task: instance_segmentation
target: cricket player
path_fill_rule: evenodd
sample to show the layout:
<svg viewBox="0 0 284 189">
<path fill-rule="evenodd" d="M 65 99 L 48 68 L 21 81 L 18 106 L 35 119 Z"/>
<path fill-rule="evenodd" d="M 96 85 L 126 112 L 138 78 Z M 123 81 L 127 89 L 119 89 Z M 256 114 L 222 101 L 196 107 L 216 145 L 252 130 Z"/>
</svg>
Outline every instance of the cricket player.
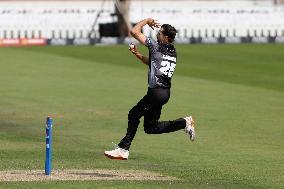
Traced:
<svg viewBox="0 0 284 189">
<path fill-rule="evenodd" d="M 140 60 L 145 64 L 148 65 L 148 87 L 147 94 L 129 111 L 128 118 L 128 128 L 125 136 L 114 150 L 104 152 L 105 156 L 111 159 L 127 160 L 129 156 L 129 150 L 131 143 L 135 136 L 141 117 L 144 117 L 144 131 L 148 134 L 159 134 L 172 132 L 184 129 L 192 142 L 195 138 L 194 121 L 192 116 L 185 117 L 170 121 L 159 121 L 160 116 L 163 105 L 167 103 L 170 97 L 171 79 L 175 70 L 177 62 L 177 55 L 176 50 L 173 44 L 177 32 L 174 27 L 168 24 L 163 24 L 162 26 L 155 20 L 151 18 L 147 18 L 137 23 L 130 32 L 133 37 L 148 48 L 149 52 L 149 57 L 142 55 L 137 49 L 136 45 L 130 45 L 130 51 Z M 157 34 L 157 41 L 141 33 L 142 29 L 145 25 L 149 25 L 152 29 L 157 28 L 161 28 Z"/>
</svg>

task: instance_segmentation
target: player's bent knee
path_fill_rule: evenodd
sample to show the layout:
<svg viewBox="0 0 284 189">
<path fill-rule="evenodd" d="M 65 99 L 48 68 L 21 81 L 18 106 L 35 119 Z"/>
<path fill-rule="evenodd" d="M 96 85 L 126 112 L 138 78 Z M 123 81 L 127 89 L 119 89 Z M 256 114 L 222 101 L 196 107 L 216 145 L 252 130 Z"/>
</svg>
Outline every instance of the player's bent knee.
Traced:
<svg viewBox="0 0 284 189">
<path fill-rule="evenodd" d="M 147 129 L 149 128 L 145 129 L 144 127 L 144 132 L 147 134 L 153 134 L 151 130 L 152 129 Z"/>
<path fill-rule="evenodd" d="M 156 132 L 155 125 L 154 125 L 150 123 L 145 124 L 144 122 L 144 132 L 147 134 L 156 134 Z"/>
</svg>

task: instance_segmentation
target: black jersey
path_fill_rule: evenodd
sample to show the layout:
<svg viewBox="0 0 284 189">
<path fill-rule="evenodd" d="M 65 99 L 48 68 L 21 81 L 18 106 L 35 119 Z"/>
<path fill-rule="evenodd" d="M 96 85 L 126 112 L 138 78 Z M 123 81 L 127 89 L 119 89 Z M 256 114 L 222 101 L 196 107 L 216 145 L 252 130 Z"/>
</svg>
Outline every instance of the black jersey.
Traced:
<svg viewBox="0 0 284 189">
<path fill-rule="evenodd" d="M 147 37 L 146 42 L 146 46 L 148 47 L 149 51 L 149 61 L 148 80 L 148 84 L 149 88 L 155 88 L 159 87 L 166 88 L 170 88 L 171 86 L 171 79 L 173 75 L 176 65 L 176 61 L 177 57 L 175 47 L 171 44 L 164 44 L 157 42 L 151 38 Z"/>
</svg>

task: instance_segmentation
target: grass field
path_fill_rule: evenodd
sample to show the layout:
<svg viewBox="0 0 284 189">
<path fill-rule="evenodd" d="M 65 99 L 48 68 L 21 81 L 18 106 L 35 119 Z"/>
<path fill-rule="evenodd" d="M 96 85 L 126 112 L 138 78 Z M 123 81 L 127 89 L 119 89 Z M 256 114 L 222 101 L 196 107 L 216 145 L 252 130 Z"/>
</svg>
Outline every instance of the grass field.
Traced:
<svg viewBox="0 0 284 189">
<path fill-rule="evenodd" d="M 138 63 L 125 46 L 85 47 L 50 47 L 0 48 L 0 170 L 19 170 L 44 169 L 45 147 L 45 117 L 50 114 L 54 119 L 53 169 L 114 169 L 145 170 L 179 178 L 179 181 L 64 181 L 42 182 L 14 182 L 0 183 L 0 188 L 147 188 L 191 188 L 195 189 L 212 188 L 241 188 L 254 189 L 283 188 L 284 182 L 284 45 L 205 45 L 178 46 L 178 63 L 174 77 L 170 102 L 163 108 L 161 119 L 166 120 L 174 119 L 191 114 L 195 115 L 197 131 L 197 141 L 191 143 L 183 131 L 161 135 L 146 135 L 141 124 L 131 149 L 129 161 L 112 161 L 103 157 L 103 151 L 113 148 L 112 142 L 118 143 L 126 131 L 128 110 L 145 94 L 147 86 L 147 67 Z"/>
</svg>

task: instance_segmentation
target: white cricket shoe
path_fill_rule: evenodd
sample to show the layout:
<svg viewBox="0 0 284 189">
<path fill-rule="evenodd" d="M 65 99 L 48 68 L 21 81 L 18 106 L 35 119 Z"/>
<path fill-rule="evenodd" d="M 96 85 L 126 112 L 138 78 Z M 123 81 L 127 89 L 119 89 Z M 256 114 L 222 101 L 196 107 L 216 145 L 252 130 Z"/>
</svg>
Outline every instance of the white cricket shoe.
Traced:
<svg viewBox="0 0 284 189">
<path fill-rule="evenodd" d="M 193 141 L 195 140 L 195 135 L 196 137 L 194 126 L 194 121 L 192 116 L 189 116 L 184 118 L 186 120 L 186 124 L 185 131 L 189 136 L 190 140 Z"/>
<path fill-rule="evenodd" d="M 123 160 L 127 160 L 129 155 L 129 151 L 121 148 L 119 147 L 117 147 L 113 150 L 109 151 L 105 151 L 104 154 L 107 157 L 111 159 Z"/>
</svg>

